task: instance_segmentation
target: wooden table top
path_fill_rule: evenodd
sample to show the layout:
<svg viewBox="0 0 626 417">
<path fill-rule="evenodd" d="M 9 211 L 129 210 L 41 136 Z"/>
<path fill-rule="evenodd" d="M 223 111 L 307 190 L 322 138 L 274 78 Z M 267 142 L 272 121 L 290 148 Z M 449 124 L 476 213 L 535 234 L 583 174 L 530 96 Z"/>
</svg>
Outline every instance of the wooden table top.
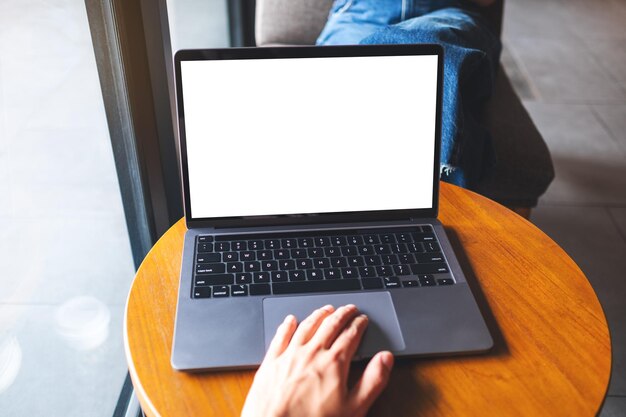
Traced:
<svg viewBox="0 0 626 417">
<path fill-rule="evenodd" d="M 388 387 L 372 409 L 372 416 L 595 416 L 602 405 L 609 381 L 611 365 L 611 345 L 606 320 L 596 295 L 581 270 L 557 244 L 529 222 L 494 202 L 466 190 L 442 182 L 440 208 L 440 216 L 495 342 L 492 352 L 481 355 L 397 361 Z M 136 393 L 147 416 L 238 416 L 253 378 L 254 371 L 190 374 L 176 371 L 169 366 L 185 223 L 181 219 L 158 241 L 139 268 L 127 302 L 124 332 L 127 362 Z"/>
</svg>

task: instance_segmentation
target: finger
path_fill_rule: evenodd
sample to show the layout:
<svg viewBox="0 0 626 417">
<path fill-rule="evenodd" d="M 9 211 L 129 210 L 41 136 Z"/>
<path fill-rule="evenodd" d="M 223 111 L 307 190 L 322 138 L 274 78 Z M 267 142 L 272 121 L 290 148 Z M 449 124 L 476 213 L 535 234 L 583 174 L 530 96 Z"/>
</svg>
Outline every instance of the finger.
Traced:
<svg viewBox="0 0 626 417">
<path fill-rule="evenodd" d="M 350 368 L 350 364 L 359 346 L 368 324 L 368 319 L 366 315 L 361 315 L 354 318 L 347 327 L 343 329 L 331 347 L 331 350 L 345 360 L 341 361 L 346 365 L 343 370 L 345 374 L 344 376 L 347 377 Z"/>
<path fill-rule="evenodd" d="M 292 315 L 288 315 L 278 328 L 275 335 L 270 344 L 266 353 L 266 358 L 275 358 L 281 355 L 287 347 L 296 329 L 296 318 Z"/>
<path fill-rule="evenodd" d="M 325 306 L 316 310 L 300 323 L 292 339 L 294 344 L 302 345 L 308 342 L 318 329 L 325 318 L 334 311 L 334 307 L 330 305 Z"/>
<path fill-rule="evenodd" d="M 341 332 L 330 348 L 333 350 L 342 353 L 347 357 L 351 359 L 354 355 L 359 345 L 368 323 L 368 317 L 362 314 L 354 318 Z"/>
<path fill-rule="evenodd" d="M 353 389 L 351 395 L 351 403 L 354 416 L 364 416 L 375 401 L 387 385 L 393 364 L 394 358 L 391 352 L 383 351 L 375 355 L 368 364 L 362 376 Z"/>
<path fill-rule="evenodd" d="M 322 322 L 317 332 L 311 340 L 328 349 L 333 343 L 339 334 L 343 329 L 352 319 L 357 313 L 357 308 L 353 305 L 347 305 L 339 308 Z"/>
</svg>

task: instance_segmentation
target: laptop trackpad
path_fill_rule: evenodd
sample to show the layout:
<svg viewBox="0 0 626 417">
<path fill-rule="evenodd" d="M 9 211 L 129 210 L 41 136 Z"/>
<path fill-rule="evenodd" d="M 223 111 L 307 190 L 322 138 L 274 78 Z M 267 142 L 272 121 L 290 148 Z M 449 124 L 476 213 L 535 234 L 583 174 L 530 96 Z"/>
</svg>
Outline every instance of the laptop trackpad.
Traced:
<svg viewBox="0 0 626 417">
<path fill-rule="evenodd" d="M 370 357 L 382 350 L 389 350 L 393 352 L 399 352 L 405 350 L 405 345 L 396 315 L 391 296 L 388 292 L 369 292 L 363 293 L 336 294 L 267 298 L 263 300 L 265 344 L 265 348 L 267 349 L 278 327 L 287 315 L 291 314 L 295 315 L 299 323 L 316 309 L 328 304 L 338 307 L 348 304 L 355 304 L 361 313 L 368 315 L 369 323 L 361 344 L 356 354 L 355 359 Z"/>
</svg>

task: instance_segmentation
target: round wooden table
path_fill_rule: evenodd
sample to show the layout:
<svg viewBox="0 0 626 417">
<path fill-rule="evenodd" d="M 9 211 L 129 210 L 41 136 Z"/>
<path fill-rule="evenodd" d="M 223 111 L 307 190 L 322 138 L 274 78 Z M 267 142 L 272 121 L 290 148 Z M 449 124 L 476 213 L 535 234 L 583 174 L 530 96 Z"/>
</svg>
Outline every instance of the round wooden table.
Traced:
<svg viewBox="0 0 626 417">
<path fill-rule="evenodd" d="M 372 416 L 592 416 L 599 412 L 605 396 L 610 376 L 611 356 L 610 338 L 604 314 L 595 293 L 581 270 L 555 242 L 530 223 L 497 203 L 463 189 L 442 182 L 440 216 L 495 341 L 493 351 L 480 355 L 397 361 L 388 387 L 372 409 Z M 139 268 L 128 298 L 124 331 L 126 356 L 131 377 L 142 408 L 148 416 L 238 416 L 253 378 L 254 371 L 191 374 L 176 371 L 169 366 L 185 223 L 181 219 L 158 241 Z"/>
</svg>

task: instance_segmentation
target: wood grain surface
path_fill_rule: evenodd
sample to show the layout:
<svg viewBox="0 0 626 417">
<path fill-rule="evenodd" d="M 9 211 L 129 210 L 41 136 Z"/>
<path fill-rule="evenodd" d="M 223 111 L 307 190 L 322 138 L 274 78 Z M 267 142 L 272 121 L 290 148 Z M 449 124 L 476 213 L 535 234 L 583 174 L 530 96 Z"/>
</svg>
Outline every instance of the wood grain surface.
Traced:
<svg viewBox="0 0 626 417">
<path fill-rule="evenodd" d="M 370 416 L 596 416 L 605 396 L 610 376 L 611 360 L 610 338 L 604 314 L 593 289 L 580 269 L 558 245 L 533 225 L 511 211 L 483 197 L 457 187 L 442 183 L 440 219 L 445 226 L 461 264 L 495 341 L 495 346 L 490 353 L 481 355 L 398 361 L 387 389 L 374 406 Z M 124 332 L 127 362 L 139 401 L 148 416 L 238 416 L 254 374 L 250 371 L 191 374 L 176 371 L 169 366 L 185 223 L 181 219 L 158 241 L 139 268 L 127 301 Z"/>
</svg>

